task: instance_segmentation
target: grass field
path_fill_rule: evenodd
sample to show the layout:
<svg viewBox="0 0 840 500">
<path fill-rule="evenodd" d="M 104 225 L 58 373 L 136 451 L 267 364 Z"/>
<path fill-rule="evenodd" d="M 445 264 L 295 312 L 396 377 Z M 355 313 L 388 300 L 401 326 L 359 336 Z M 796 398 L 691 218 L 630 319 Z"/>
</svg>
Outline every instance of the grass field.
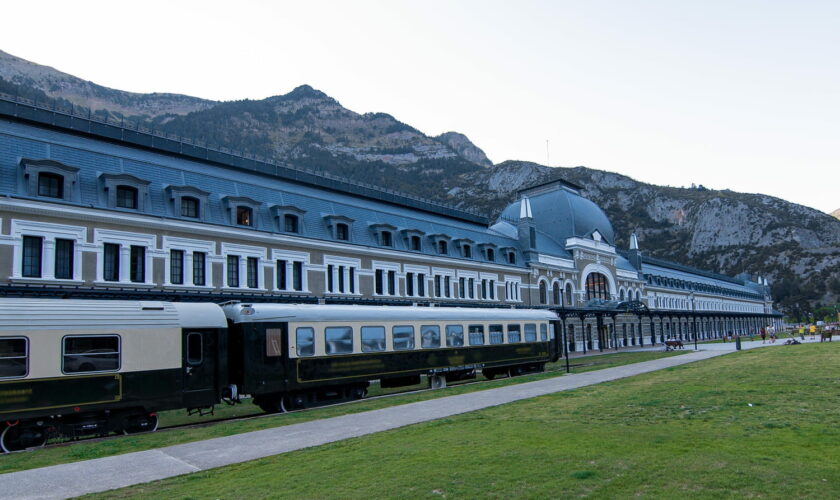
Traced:
<svg viewBox="0 0 840 500">
<path fill-rule="evenodd" d="M 320 408 L 280 415 L 265 415 L 255 406 L 249 403 L 232 407 L 222 405 L 217 407 L 216 419 L 252 415 L 257 418 L 232 422 L 212 422 L 214 417 L 188 416 L 185 411 L 160 412 L 161 430 L 155 433 L 128 436 L 112 439 L 73 443 L 37 450 L 0 456 L 0 473 L 5 473 L 162 447 L 205 439 L 298 423 L 312 420 L 365 411 L 412 402 L 546 378 L 561 375 L 565 368 L 562 362 L 547 365 L 545 373 L 522 376 L 510 379 L 504 378 L 481 384 L 461 384 L 442 390 L 393 396 L 388 398 L 361 401 L 330 407 Z M 660 352 L 625 352 L 576 358 L 571 360 L 572 372 L 577 373 L 650 360 L 677 354 Z M 414 387 L 382 390 L 376 384 L 371 387 L 370 395 L 379 395 L 404 390 L 427 388 L 423 385 Z M 207 426 L 168 430 L 164 427 L 188 423 L 205 423 Z"/>
<path fill-rule="evenodd" d="M 528 400 L 369 436 L 111 492 L 99 496 L 105 498 L 547 498 L 588 496 L 594 498 L 840 498 L 840 390 L 840 343 L 750 350 L 622 380 Z"/>
</svg>

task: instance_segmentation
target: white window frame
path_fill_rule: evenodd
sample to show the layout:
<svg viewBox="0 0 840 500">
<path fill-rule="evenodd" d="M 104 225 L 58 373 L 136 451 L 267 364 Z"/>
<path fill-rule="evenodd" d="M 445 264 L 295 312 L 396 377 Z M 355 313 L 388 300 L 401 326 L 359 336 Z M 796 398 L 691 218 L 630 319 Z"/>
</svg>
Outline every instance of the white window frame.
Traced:
<svg viewBox="0 0 840 500">
<path fill-rule="evenodd" d="M 413 273 L 413 286 L 414 294 L 409 297 L 415 298 L 426 298 L 431 296 L 429 290 L 430 267 L 424 266 L 419 266 L 417 265 L 403 264 L 403 272 L 406 282 L 408 279 L 407 273 Z M 423 274 L 425 277 L 423 286 L 424 290 L 424 295 L 418 294 L 419 274 Z M 407 282 L 403 283 L 407 292 L 408 286 Z"/>
<path fill-rule="evenodd" d="M 82 255 L 83 249 L 86 245 L 87 231 L 85 227 L 65 225 L 34 221 L 29 221 L 12 219 L 10 235 L 14 240 L 11 279 L 25 281 L 58 281 L 64 283 L 83 283 L 82 274 Z M 22 277 L 23 236 L 34 236 L 43 238 L 42 248 L 41 277 Z M 74 241 L 73 259 L 73 279 L 55 279 L 55 253 L 56 239 L 65 239 Z"/>
<path fill-rule="evenodd" d="M 337 256 L 324 255 L 323 259 L 324 279 L 324 295 L 335 296 L 361 296 L 359 285 L 359 278 L 361 267 L 361 259 Z M 338 272 L 340 266 L 344 266 L 344 273 L 343 280 L 345 284 L 345 292 L 338 291 Z M 328 290 L 328 278 L 327 273 L 330 265 L 332 265 L 334 292 Z M 355 292 L 349 293 L 349 267 L 355 268 L 353 279 L 353 288 Z"/>
<path fill-rule="evenodd" d="M 196 289 L 213 289 L 212 263 L 215 256 L 215 250 L 216 246 L 215 242 L 168 236 L 162 236 L 162 250 L 165 262 L 164 267 L 164 279 L 163 286 L 175 288 Z M 173 284 L 171 281 L 171 250 L 179 250 L 184 252 L 184 284 Z M 206 255 L 205 266 L 205 286 L 193 285 L 193 256 L 194 252 L 201 252 Z"/>
<path fill-rule="evenodd" d="M 401 271 L 401 266 L 399 263 L 373 260 L 371 264 L 371 269 L 373 274 L 374 284 L 372 292 L 372 295 L 376 297 L 401 297 L 400 288 L 400 282 L 405 278 Z M 375 279 L 376 270 L 383 270 L 383 294 L 376 294 Z M 394 294 L 389 294 L 387 291 L 387 275 L 389 271 L 395 271 L 395 281 Z"/>
<path fill-rule="evenodd" d="M 266 248 L 239 244 L 227 243 L 221 243 L 221 250 L 220 254 L 223 265 L 223 270 L 222 274 L 223 278 L 222 289 L 240 291 L 244 290 L 261 291 L 267 291 L 265 284 L 265 278 L 266 258 L 267 252 Z M 238 287 L 232 287 L 227 284 L 228 268 L 228 261 L 227 256 L 234 255 L 239 257 L 238 268 L 239 266 L 239 278 Z M 247 257 L 258 258 L 257 272 L 258 288 L 252 288 L 247 286 Z"/>
<path fill-rule="evenodd" d="M 310 293 L 308 277 L 308 270 L 310 266 L 310 254 L 305 252 L 298 252 L 286 250 L 272 249 L 271 254 L 271 260 L 275 267 L 273 291 L 284 293 Z M 286 289 L 280 289 L 277 282 L 277 273 L 276 264 L 278 260 L 284 260 L 287 262 L 286 267 Z M 293 285 L 293 262 L 302 262 L 301 280 L 302 290 L 294 290 Z M 355 272 L 356 278 L 358 280 L 358 272 Z M 299 225 L 302 218 L 299 218 Z M 358 287 L 353 288 L 358 291 Z"/>
<path fill-rule="evenodd" d="M 152 278 L 153 272 L 153 258 L 157 253 L 157 235 L 102 229 L 95 229 L 93 241 L 96 247 L 96 256 L 97 267 L 95 284 L 112 286 L 116 284 L 135 286 L 153 286 Z M 104 247 L 105 243 L 120 245 L 120 256 L 119 281 L 104 281 Z M 145 257 L 144 261 L 145 271 L 144 282 L 131 282 L 130 277 L 130 246 L 145 246 Z"/>
<path fill-rule="evenodd" d="M 504 277 L 506 297 L 505 301 L 512 302 L 522 302 L 521 297 L 522 278 L 518 276 L 513 276 L 505 275 Z"/>
</svg>

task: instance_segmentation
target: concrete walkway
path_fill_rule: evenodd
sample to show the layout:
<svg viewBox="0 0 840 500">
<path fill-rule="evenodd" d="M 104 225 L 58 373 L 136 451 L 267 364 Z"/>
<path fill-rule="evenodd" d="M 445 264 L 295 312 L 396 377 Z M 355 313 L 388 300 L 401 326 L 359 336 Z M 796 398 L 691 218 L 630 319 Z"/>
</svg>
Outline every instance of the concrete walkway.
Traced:
<svg viewBox="0 0 840 500">
<path fill-rule="evenodd" d="M 451 396 L 355 414 L 308 422 L 151 450 L 0 475 L 0 499 L 59 499 L 119 488 L 261 458 L 478 410 L 521 400 L 610 381 L 715 357 L 734 351 L 734 344 L 705 344 L 702 350 L 682 355 L 611 368 Z M 763 346 L 759 341 L 742 343 L 745 349 Z"/>
</svg>

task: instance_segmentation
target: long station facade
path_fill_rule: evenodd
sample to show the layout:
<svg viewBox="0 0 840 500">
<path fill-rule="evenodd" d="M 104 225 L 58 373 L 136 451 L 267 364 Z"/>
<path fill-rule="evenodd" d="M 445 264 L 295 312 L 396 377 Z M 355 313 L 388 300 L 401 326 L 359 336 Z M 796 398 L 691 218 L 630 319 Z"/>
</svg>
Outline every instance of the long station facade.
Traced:
<svg viewBox="0 0 840 500">
<path fill-rule="evenodd" d="M 730 277 L 645 256 L 634 234 L 629 249 L 616 249 L 614 229 L 601 208 L 581 195 L 581 187 L 561 180 L 525 189 L 496 219 L 383 189 L 267 161 L 121 123 L 107 122 L 7 96 L 0 98 L 0 295 L 221 302 L 228 301 L 443 305 L 473 307 L 548 307 L 558 314 L 570 352 L 659 343 L 668 338 L 706 339 L 730 333 L 749 334 L 778 322 L 766 280 L 746 274 Z"/>
</svg>

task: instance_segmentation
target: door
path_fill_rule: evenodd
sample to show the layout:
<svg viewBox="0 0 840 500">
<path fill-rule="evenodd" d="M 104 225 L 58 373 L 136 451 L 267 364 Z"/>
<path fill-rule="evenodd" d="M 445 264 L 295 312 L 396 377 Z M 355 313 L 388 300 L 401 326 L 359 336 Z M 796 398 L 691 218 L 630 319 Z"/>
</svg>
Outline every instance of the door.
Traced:
<svg viewBox="0 0 840 500">
<path fill-rule="evenodd" d="M 217 402 L 218 373 L 218 361 L 217 357 L 218 343 L 218 330 L 184 330 L 183 343 L 184 395 L 183 400 L 186 408 L 196 408 L 210 406 Z"/>
</svg>

